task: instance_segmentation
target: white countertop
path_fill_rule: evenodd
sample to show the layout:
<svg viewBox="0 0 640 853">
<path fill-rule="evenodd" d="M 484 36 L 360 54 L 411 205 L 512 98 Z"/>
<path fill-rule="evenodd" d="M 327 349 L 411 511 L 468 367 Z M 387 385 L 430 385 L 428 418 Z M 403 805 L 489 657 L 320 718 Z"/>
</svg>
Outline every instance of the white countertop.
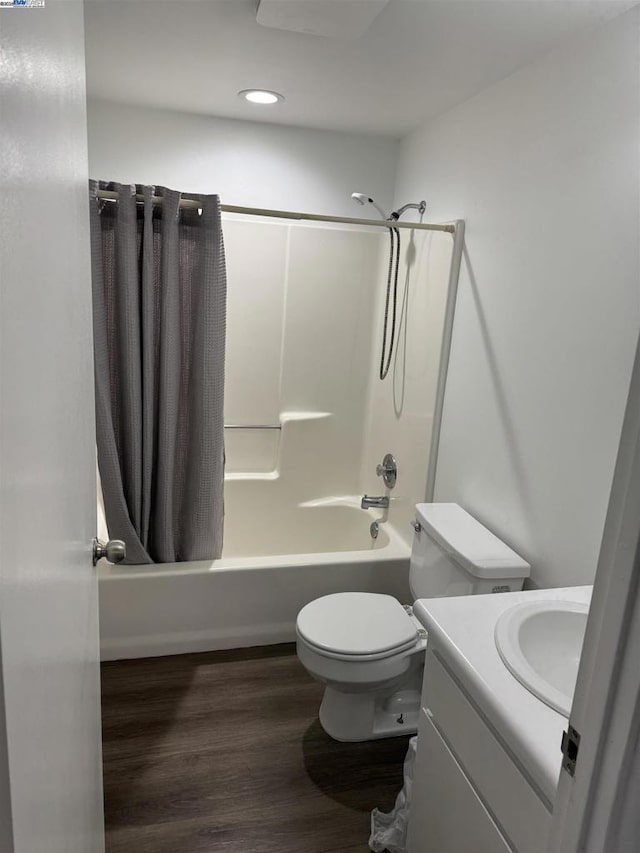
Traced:
<svg viewBox="0 0 640 853">
<path fill-rule="evenodd" d="M 517 604 L 539 600 L 569 600 L 584 603 L 590 603 L 592 586 L 584 586 L 510 593 L 419 600 L 414 603 L 414 613 L 429 633 L 429 647 L 434 647 L 457 677 L 509 749 L 526 771 L 531 781 L 550 805 L 554 802 L 561 764 L 561 739 L 568 722 L 566 718 L 546 705 L 527 690 L 508 670 L 502 661 L 495 646 L 494 631 L 496 621 L 504 611 Z"/>
</svg>

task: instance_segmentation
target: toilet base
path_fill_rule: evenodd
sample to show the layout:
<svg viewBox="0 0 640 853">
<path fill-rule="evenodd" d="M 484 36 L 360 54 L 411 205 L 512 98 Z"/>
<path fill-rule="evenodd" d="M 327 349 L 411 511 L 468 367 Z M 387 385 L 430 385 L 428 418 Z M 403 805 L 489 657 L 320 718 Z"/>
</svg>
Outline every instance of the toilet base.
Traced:
<svg viewBox="0 0 640 853">
<path fill-rule="evenodd" d="M 404 684 L 386 693 L 355 693 L 343 692 L 331 686 L 326 686 L 319 713 L 320 722 L 325 732 L 335 740 L 345 742 L 357 742 L 403 735 L 412 735 L 417 732 L 420 706 L 420 685 Z"/>
</svg>

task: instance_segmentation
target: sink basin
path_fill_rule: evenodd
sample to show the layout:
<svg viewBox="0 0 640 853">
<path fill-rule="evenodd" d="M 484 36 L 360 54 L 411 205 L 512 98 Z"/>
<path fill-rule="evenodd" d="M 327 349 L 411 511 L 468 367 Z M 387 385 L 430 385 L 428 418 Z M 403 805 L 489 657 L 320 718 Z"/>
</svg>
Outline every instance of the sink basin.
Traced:
<svg viewBox="0 0 640 853">
<path fill-rule="evenodd" d="M 570 712 L 576 681 L 588 614 L 588 606 L 582 602 L 542 600 L 536 602 L 517 605 L 504 612 L 497 622 L 495 628 L 495 644 L 504 663 L 513 676 L 525 687 L 547 705 L 567 717 Z"/>
</svg>

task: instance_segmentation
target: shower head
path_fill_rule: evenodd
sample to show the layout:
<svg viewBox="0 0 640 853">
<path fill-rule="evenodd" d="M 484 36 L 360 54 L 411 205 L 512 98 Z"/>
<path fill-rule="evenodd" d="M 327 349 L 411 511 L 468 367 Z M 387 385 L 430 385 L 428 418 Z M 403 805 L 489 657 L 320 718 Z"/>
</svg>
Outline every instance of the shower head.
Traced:
<svg viewBox="0 0 640 853">
<path fill-rule="evenodd" d="M 351 194 L 351 198 L 359 204 L 364 206 L 366 204 L 371 204 L 378 212 L 383 219 L 387 219 L 388 217 L 384 210 L 375 202 L 375 200 L 366 194 L 362 193 L 355 192 Z"/>
</svg>

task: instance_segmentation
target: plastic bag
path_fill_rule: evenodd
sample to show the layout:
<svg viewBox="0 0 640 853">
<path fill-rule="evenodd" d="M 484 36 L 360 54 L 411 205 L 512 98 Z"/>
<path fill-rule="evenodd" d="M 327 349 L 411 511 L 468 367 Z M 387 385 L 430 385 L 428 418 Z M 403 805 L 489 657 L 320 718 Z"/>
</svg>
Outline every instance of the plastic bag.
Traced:
<svg viewBox="0 0 640 853">
<path fill-rule="evenodd" d="M 407 853 L 407 832 L 417 744 L 417 736 L 410 738 L 408 751 L 404 763 L 404 782 L 403 787 L 396 799 L 394 807 L 390 813 L 384 813 L 375 808 L 371 814 L 371 835 L 369 841 L 369 848 L 376 853 L 382 853 L 386 850 L 390 853 Z"/>
</svg>

